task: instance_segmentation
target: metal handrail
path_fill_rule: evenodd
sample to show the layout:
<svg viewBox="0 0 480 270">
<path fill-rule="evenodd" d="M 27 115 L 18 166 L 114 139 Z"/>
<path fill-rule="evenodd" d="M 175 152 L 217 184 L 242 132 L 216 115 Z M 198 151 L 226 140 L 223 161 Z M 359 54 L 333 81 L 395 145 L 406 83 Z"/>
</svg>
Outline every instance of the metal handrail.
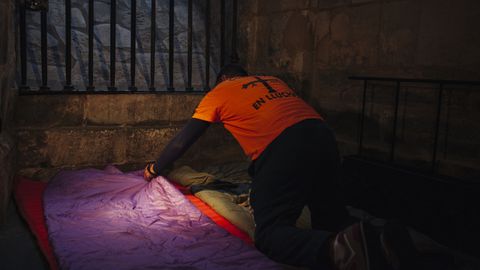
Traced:
<svg viewBox="0 0 480 270">
<path fill-rule="evenodd" d="M 390 82 L 395 83 L 395 87 L 394 116 L 392 128 L 392 138 L 390 145 L 389 162 L 393 164 L 395 156 L 396 138 L 399 101 L 399 95 L 402 83 L 418 83 L 438 85 L 437 92 L 438 90 L 435 121 L 434 136 L 434 141 L 432 149 L 432 153 L 430 169 L 430 173 L 435 174 L 437 171 L 436 165 L 437 161 L 437 153 L 442 105 L 443 94 L 445 85 L 480 86 L 480 81 L 449 80 L 431 79 L 402 78 L 390 77 L 360 76 L 350 76 L 349 80 L 358 80 L 363 81 L 362 106 L 361 106 L 358 142 L 358 155 L 362 156 L 364 133 L 365 118 L 366 96 L 367 88 L 369 82 Z"/>
</svg>

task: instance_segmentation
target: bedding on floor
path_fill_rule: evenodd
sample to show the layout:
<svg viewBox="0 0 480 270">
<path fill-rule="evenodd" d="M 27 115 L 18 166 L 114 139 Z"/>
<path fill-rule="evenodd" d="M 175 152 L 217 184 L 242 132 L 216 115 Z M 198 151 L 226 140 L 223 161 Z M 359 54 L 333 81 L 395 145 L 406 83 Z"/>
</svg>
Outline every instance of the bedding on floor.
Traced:
<svg viewBox="0 0 480 270">
<path fill-rule="evenodd" d="M 21 176 L 17 176 L 15 181 L 16 185 L 14 191 L 14 195 L 17 207 L 21 216 L 24 218 L 28 225 L 37 242 L 38 246 L 43 254 L 51 270 L 58 270 L 58 265 L 52 247 L 48 239 L 48 234 L 46 224 L 45 225 L 44 212 L 42 202 L 43 194 L 46 187 L 47 183 L 39 181 L 33 181 L 27 178 Z"/>
<path fill-rule="evenodd" d="M 189 191 L 209 205 L 239 228 L 245 231 L 250 235 L 253 235 L 254 227 L 254 221 L 249 208 L 248 199 L 248 187 L 251 181 L 247 173 L 248 163 L 229 163 L 221 165 L 213 165 L 203 168 L 198 172 L 191 168 L 187 168 L 181 167 L 171 172 L 173 174 L 180 172 L 178 175 L 184 185 L 188 186 Z M 451 250 L 439 244 L 425 235 L 409 227 L 410 234 L 414 242 L 416 248 L 422 255 L 425 262 L 425 269 L 439 269 L 440 265 L 450 269 L 480 269 L 480 265 L 478 261 L 466 255 Z M 375 226 L 386 223 L 385 220 L 371 215 L 363 210 L 354 208 L 349 206 L 348 211 L 352 216 L 370 223 Z M 305 207 L 296 224 L 297 227 L 307 229 L 311 228 L 309 207 Z M 447 266 L 456 260 L 457 267 Z M 290 267 L 284 266 L 290 269 L 299 269 L 301 268 Z M 198 181 L 198 179 L 209 179 L 206 181 Z M 433 260 L 437 261 L 433 266 Z M 182 173 L 182 171 L 189 174 Z"/>
<path fill-rule="evenodd" d="M 164 178 L 159 177 L 148 183 L 142 179 L 141 172 L 123 173 L 111 166 L 104 170 L 88 169 L 79 171 L 61 172 L 51 180 L 44 194 L 45 215 L 51 242 L 61 269 L 236 269 L 280 269 L 278 265 L 267 258 L 253 247 L 218 226 L 204 214 L 194 207 L 182 193 Z"/>
<path fill-rule="evenodd" d="M 297 269 L 285 265 L 279 266 L 270 261 L 253 248 L 252 240 L 242 228 L 234 225 L 236 219 L 242 219 L 242 215 L 226 216 L 231 222 L 214 210 L 219 204 L 226 209 L 230 207 L 229 203 L 248 211 L 248 201 L 240 197 L 246 194 L 244 185 L 250 183 L 241 164 L 232 164 L 225 166 L 215 166 L 200 174 L 191 168 L 183 170 L 184 184 L 189 184 L 189 177 L 194 177 L 198 188 L 190 195 L 191 188 L 168 182 L 161 178 L 157 179 L 152 183 L 147 183 L 141 180 L 141 172 L 123 173 L 111 166 L 102 171 L 93 169 L 73 172 L 61 172 L 51 186 L 56 189 L 64 190 L 66 194 L 54 194 L 60 198 L 54 213 L 67 221 L 65 226 L 57 226 L 56 234 L 66 236 L 67 240 L 59 246 L 65 248 L 63 257 L 58 257 L 56 245 L 54 254 L 51 242 L 63 241 L 49 237 L 45 223 L 42 200 L 47 184 L 22 177 L 17 177 L 15 192 L 15 197 L 18 209 L 27 222 L 48 262 L 51 269 L 59 269 L 57 258 L 60 263 L 60 269 L 141 269 L 145 268 L 160 269 L 243 269 L 247 267 L 255 269 Z M 411 234 L 419 251 L 430 253 L 451 253 L 446 248 L 442 247 L 427 237 L 413 230 Z M 89 218 L 96 217 L 95 212 L 105 212 L 106 222 L 100 226 L 85 224 L 84 228 L 68 229 L 73 225 L 81 224 L 74 208 L 88 210 L 83 213 Z M 350 209 L 351 215 L 376 223 L 380 222 L 360 210 Z M 141 210 L 149 205 L 166 210 L 170 214 L 152 213 Z M 87 247 L 87 253 L 79 260 L 76 249 L 69 250 L 69 245 Z M 145 215 L 153 222 L 143 231 L 135 231 L 141 227 L 145 227 L 145 221 L 135 217 Z M 147 239 L 163 230 L 155 227 L 160 224 L 167 225 L 163 229 L 166 233 L 153 241 Z M 117 223 L 117 217 L 122 215 L 133 221 L 128 225 L 119 218 Z M 177 220 L 171 214 L 170 208 L 173 204 L 173 212 L 183 216 Z M 254 226 L 251 216 L 245 215 L 242 222 L 250 222 Z M 217 252 L 221 254 L 227 253 L 227 258 L 208 255 Z M 142 253 L 146 249 L 159 256 L 157 261 L 152 254 Z M 149 201 L 148 197 L 155 198 L 160 195 L 160 202 Z M 468 263 L 466 256 L 455 255 Z M 113 204 L 121 207 L 117 209 L 108 208 Z M 88 232 L 84 239 L 82 229 Z M 191 253 L 199 260 L 192 260 Z M 207 239 L 221 235 L 219 239 Z M 95 249 L 104 249 L 96 254 Z M 181 234 L 183 229 L 191 230 Z M 105 257 L 107 262 L 99 262 Z M 96 221 L 105 221 L 99 217 Z M 74 234 L 75 229 L 80 235 Z M 301 214 L 305 218 L 310 216 Z M 189 205 L 188 201 L 196 206 Z M 74 210 L 68 210 L 73 206 Z"/>
<path fill-rule="evenodd" d="M 252 180 L 247 172 L 248 163 L 240 162 L 218 165 L 209 166 L 198 171 L 188 166 L 181 166 L 169 172 L 168 179 L 187 188 L 195 196 L 207 204 L 233 224 L 254 239 L 255 225 L 252 210 L 249 203 L 249 193 L 250 185 Z M 304 207 L 301 215 L 297 220 L 296 227 L 304 229 L 311 229 L 310 214 L 308 207 Z"/>
</svg>

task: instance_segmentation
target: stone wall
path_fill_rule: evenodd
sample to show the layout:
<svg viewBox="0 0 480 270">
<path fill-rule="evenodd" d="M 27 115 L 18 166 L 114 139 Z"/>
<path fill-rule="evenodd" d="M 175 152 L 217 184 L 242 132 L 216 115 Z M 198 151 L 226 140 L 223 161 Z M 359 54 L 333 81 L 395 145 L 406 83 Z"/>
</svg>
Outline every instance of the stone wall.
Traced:
<svg viewBox="0 0 480 270">
<path fill-rule="evenodd" d="M 114 164 L 125 170 L 142 169 L 146 162 L 156 159 L 165 145 L 191 116 L 196 106 L 203 96 L 198 94 L 94 94 L 90 95 L 62 95 L 20 96 L 16 105 L 15 120 L 19 154 L 18 158 L 19 174 L 42 180 L 47 180 L 60 169 L 91 167 L 101 168 L 108 164 Z M 231 136 L 221 126 L 213 125 L 176 164 L 185 164 L 195 167 L 244 160 L 243 152 Z"/>
<path fill-rule="evenodd" d="M 14 25 L 14 18 L 13 13 L 14 7 L 12 1 L 0 1 L 0 36 L 3 36 L 0 40 L 0 165 L 0 225 L 5 221 L 7 205 L 9 201 L 13 182 L 15 154 L 15 146 L 12 134 L 11 123 L 15 93 L 13 89 L 14 70 L 15 62 L 15 35 L 13 31 Z"/>
<path fill-rule="evenodd" d="M 360 107 L 363 83 L 350 81 L 348 77 L 354 75 L 439 79 L 480 80 L 480 38 L 476 25 L 480 25 L 480 2 L 473 0 L 420 0 L 276 0 L 240 1 L 240 40 L 241 58 L 251 72 L 276 75 L 287 81 L 311 104 L 323 115 L 335 130 L 342 154 L 346 155 L 356 153 Z M 480 88 L 452 86 L 444 91 L 439 144 L 439 171 L 444 174 L 478 179 L 480 173 Z M 405 84 L 401 89 L 397 138 L 397 148 L 395 158 L 397 162 L 426 169 L 431 156 L 438 85 Z M 395 84 L 376 83 L 368 86 L 367 98 L 365 152 L 380 159 L 387 159 L 392 135 L 393 109 Z"/>
<path fill-rule="evenodd" d="M 424 0 L 420 1 L 406 0 L 279 0 L 239 1 L 239 47 L 241 60 L 251 72 L 277 75 L 289 83 L 324 116 L 335 130 L 341 150 L 345 156 L 357 151 L 358 121 L 362 83 L 348 80 L 349 75 L 359 75 L 476 80 L 480 79 L 480 38 L 474 26 L 479 24 L 479 2 L 474 0 Z M 155 157 L 166 142 L 189 117 L 200 97 L 194 94 L 176 95 L 144 95 L 22 96 L 16 109 L 16 131 L 20 150 L 19 164 L 23 174 L 45 178 L 59 168 L 101 166 L 108 163 L 136 167 Z M 454 86 L 445 90 L 439 149 L 439 165 L 441 173 L 472 178 L 479 175 L 480 101 L 478 89 Z M 433 119 L 435 114 L 435 85 L 409 85 L 402 87 L 397 135 L 398 147 L 395 158 L 397 162 L 422 167 L 429 161 L 432 144 Z M 365 140 L 366 152 L 380 159 L 386 159 L 392 134 L 394 85 L 382 83 L 369 85 Z M 214 128 L 197 145 L 214 146 L 223 150 L 216 152 L 194 147 L 186 156 L 186 162 L 204 163 L 243 158 L 231 138 L 219 128 Z M 79 10 L 76 31 L 86 31 L 79 17 L 85 17 L 85 6 L 78 2 L 74 7 Z M 60 30 L 49 27 L 62 50 Z M 122 1 L 118 8 L 121 13 L 129 1 Z M 186 30 L 180 24 L 179 35 Z M 185 14 L 179 8 L 177 16 Z M 164 7 L 159 7 L 159 12 L 165 12 Z M 122 27 L 129 29 L 126 21 Z M 178 1 L 180 7 L 186 1 Z M 147 25 L 147 21 L 138 20 Z"/>
<path fill-rule="evenodd" d="M 37 179 L 47 180 L 60 169 L 91 167 L 101 167 L 107 164 L 115 164 L 126 170 L 142 168 L 147 161 L 154 160 L 168 141 L 192 115 L 194 109 L 202 97 L 201 93 L 165 93 L 160 94 L 110 95 L 95 94 L 85 95 L 19 96 L 15 114 L 15 129 L 19 150 L 18 163 L 19 173 Z M 63 0 L 50 0 L 47 21 L 48 86 L 54 91 L 62 90 L 65 83 L 65 8 Z M 240 160 L 244 159 L 241 149 L 222 128 L 215 125 L 177 162 L 196 166 Z M 72 0 L 72 83 L 77 90 L 84 90 L 88 80 L 88 2 Z M 110 34 L 110 1 L 100 0 L 94 3 L 94 83 L 97 90 L 105 90 L 109 84 Z M 131 0 L 118 0 L 116 8 L 116 87 L 125 91 L 130 84 L 130 68 Z M 136 24 L 136 83 L 139 90 L 146 90 L 150 81 L 150 28 L 151 0 L 141 0 L 137 2 Z M 174 87 L 181 91 L 185 89 L 187 78 L 187 22 L 188 0 L 175 1 L 174 36 Z M 165 91 L 168 80 L 169 6 L 168 1 L 157 1 L 156 42 L 156 88 Z M 202 89 L 205 85 L 205 1 L 193 1 L 193 74 L 192 83 L 195 90 Z M 40 12 L 27 11 L 27 69 L 28 85 L 35 91 L 41 83 L 40 36 Z M 214 82 L 220 59 L 220 5 L 211 4 L 210 86 Z M 232 12 L 231 1 L 227 1 L 226 12 Z M 227 57 L 230 50 L 228 41 L 226 49 Z M 226 40 L 231 36 L 227 33 Z"/>
</svg>

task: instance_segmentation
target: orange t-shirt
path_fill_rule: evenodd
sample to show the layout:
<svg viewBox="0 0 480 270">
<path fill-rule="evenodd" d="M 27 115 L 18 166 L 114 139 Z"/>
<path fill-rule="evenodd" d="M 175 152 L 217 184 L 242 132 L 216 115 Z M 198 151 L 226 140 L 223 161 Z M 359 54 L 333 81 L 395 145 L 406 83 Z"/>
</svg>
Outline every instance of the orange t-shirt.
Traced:
<svg viewBox="0 0 480 270">
<path fill-rule="evenodd" d="M 233 78 L 220 83 L 203 98 L 192 117 L 198 119 L 210 122 L 221 122 L 224 126 L 237 140 L 245 152 L 252 160 L 256 159 L 275 138 L 285 129 L 294 124 L 306 119 L 322 119 L 320 115 L 297 95 L 288 85 L 276 77 L 268 76 L 248 76 Z"/>
</svg>

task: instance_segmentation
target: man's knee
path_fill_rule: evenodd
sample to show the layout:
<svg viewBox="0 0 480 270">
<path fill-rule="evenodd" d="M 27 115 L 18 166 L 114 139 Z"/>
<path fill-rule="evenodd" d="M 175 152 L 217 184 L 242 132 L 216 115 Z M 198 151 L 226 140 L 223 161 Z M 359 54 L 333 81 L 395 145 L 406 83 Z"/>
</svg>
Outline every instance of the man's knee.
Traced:
<svg viewBox="0 0 480 270">
<path fill-rule="evenodd" d="M 257 228 L 255 231 L 254 239 L 256 248 L 262 252 L 265 253 L 266 243 L 266 237 L 264 231 L 259 231 Z"/>
<path fill-rule="evenodd" d="M 272 246 L 275 242 L 274 240 L 275 236 L 274 235 L 275 228 L 264 228 L 260 230 L 257 229 L 255 232 L 255 244 L 256 248 L 269 257 L 273 259 L 275 259 L 275 254 L 274 250 Z"/>
<path fill-rule="evenodd" d="M 284 246 L 286 237 L 287 239 L 290 234 L 291 236 L 290 231 L 287 226 L 269 226 L 260 230 L 256 230 L 255 235 L 255 245 L 257 249 L 270 258 L 276 261 L 286 263 L 285 253 L 289 247 Z"/>
</svg>

